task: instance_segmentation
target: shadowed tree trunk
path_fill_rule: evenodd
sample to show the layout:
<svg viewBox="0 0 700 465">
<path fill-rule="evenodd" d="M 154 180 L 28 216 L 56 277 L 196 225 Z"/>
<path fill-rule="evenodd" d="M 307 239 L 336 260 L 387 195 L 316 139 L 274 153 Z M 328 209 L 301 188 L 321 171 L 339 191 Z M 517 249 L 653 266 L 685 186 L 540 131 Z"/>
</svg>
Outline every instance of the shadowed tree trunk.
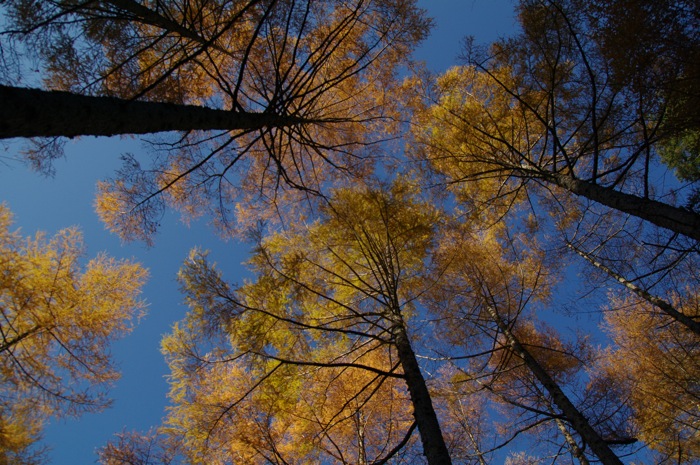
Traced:
<svg viewBox="0 0 700 465">
<path fill-rule="evenodd" d="M 604 439 L 595 431 L 588 420 L 571 401 L 557 383 L 544 368 L 518 340 L 508 326 L 493 307 L 488 305 L 486 310 L 505 337 L 510 348 L 525 364 L 550 395 L 554 404 L 558 407 L 568 422 L 604 465 L 623 465 L 623 463 L 611 449 Z"/>
<path fill-rule="evenodd" d="M 281 116 L 265 113 L 254 113 L 213 109 L 199 106 L 124 100 L 113 97 L 93 97 L 65 92 L 0 86 L 0 135 L 2 139 L 18 137 L 43 137 L 108 136 L 124 134 L 145 134 L 168 131 L 211 130 L 257 130 L 267 127 L 283 127 L 301 123 L 301 119 L 289 116 Z"/>
<path fill-rule="evenodd" d="M 404 327 L 399 325 L 394 331 L 395 344 L 401 364 L 414 409 L 414 415 L 427 461 L 431 465 L 451 465 L 451 459 L 441 431 L 437 416 L 432 403 L 431 397 Z"/>
<path fill-rule="evenodd" d="M 632 195 L 597 184 L 577 179 L 572 176 L 560 173 L 554 173 L 544 177 L 544 181 L 549 181 L 570 192 L 619 211 L 632 215 L 661 227 L 700 241 L 700 215 L 694 212 L 651 199 Z"/>
</svg>

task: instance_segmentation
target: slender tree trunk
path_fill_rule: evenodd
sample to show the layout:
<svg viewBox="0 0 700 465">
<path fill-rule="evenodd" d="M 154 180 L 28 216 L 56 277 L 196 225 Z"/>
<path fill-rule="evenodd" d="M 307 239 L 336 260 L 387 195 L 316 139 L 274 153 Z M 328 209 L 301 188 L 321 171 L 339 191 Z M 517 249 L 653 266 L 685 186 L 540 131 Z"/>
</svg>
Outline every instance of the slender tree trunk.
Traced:
<svg viewBox="0 0 700 465">
<path fill-rule="evenodd" d="M 421 439 L 425 456 L 429 465 L 451 465 L 451 459 L 443 437 L 436 413 L 433 407 L 431 397 L 424 379 L 422 375 L 415 355 L 403 325 L 398 323 L 395 327 L 394 341 L 402 367 L 414 410 L 414 415 Z"/>
<path fill-rule="evenodd" d="M 650 222 L 656 225 L 696 240 L 700 240 L 700 215 L 696 213 L 658 201 L 621 192 L 596 184 L 580 180 L 562 173 L 554 173 L 544 177 L 544 181 L 549 181 L 575 194 L 620 211 Z"/>
<path fill-rule="evenodd" d="M 579 446 L 576 441 L 567 428 L 563 421 L 558 418 L 554 420 L 562 433 L 566 441 L 573 456 L 579 461 L 580 465 L 590 465 L 590 463 L 585 455 L 584 451 Z"/>
<path fill-rule="evenodd" d="M 366 449 L 365 442 L 365 429 L 364 424 L 365 420 L 364 417 L 359 410 L 354 413 L 354 418 L 356 425 L 358 444 L 358 465 L 367 465 Z"/>
<path fill-rule="evenodd" d="M 302 119 L 263 113 L 252 113 L 220 110 L 190 105 L 134 101 L 111 97 L 94 97 L 65 92 L 0 86 L 0 139 L 19 137 L 94 136 L 108 136 L 126 134 L 145 134 L 168 131 L 213 130 L 256 130 L 268 127 L 283 127 L 303 123 Z"/>
<path fill-rule="evenodd" d="M 488 465 L 484 457 L 484 453 L 481 450 L 481 446 L 479 442 L 473 433 L 471 429 L 465 429 L 468 437 L 474 449 L 477 458 L 480 465 Z M 466 418 L 468 417 L 464 410 L 460 400 L 460 408 L 462 415 Z"/>
<path fill-rule="evenodd" d="M 655 306 L 672 318 L 685 326 L 694 333 L 700 335 L 700 322 L 679 311 L 668 302 L 645 291 L 601 263 L 598 262 L 588 254 L 576 248 L 572 244 L 567 244 L 570 248 L 597 268 L 603 271 L 629 289 L 638 296 Z"/>
<path fill-rule="evenodd" d="M 487 311 L 507 340 L 510 347 L 514 354 L 521 358 L 529 369 L 549 394 L 556 405 L 574 429 L 589 446 L 593 452 L 604 465 L 623 465 L 623 463 L 590 424 L 588 420 L 569 399 L 556 382 L 539 363 L 525 348 L 517 339 L 493 307 L 487 305 Z"/>
</svg>

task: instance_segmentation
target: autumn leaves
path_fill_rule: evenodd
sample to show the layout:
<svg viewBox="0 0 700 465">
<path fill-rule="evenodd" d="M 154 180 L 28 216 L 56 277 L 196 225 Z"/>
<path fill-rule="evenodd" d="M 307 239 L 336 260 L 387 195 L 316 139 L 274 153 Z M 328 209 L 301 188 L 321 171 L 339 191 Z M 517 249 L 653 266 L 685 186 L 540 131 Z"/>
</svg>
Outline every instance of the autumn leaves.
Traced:
<svg viewBox="0 0 700 465">
<path fill-rule="evenodd" d="M 50 239 L 41 233 L 25 239 L 11 229 L 11 214 L 4 205 L 0 205 L 0 371 L 3 377 L 0 386 L 0 456 L 6 463 L 37 463 L 46 458 L 36 443 L 47 420 L 52 417 L 62 417 L 103 410 L 111 404 L 106 392 L 120 376 L 108 353 L 110 342 L 129 333 L 136 321 L 144 312 L 145 303 L 138 297 L 148 273 L 138 264 L 128 261 L 118 261 L 102 254 L 83 265 L 82 236 L 75 228 L 63 230 Z"/>
<path fill-rule="evenodd" d="M 34 136 L 89 134 L 91 105 L 99 101 L 133 112 L 127 127 L 108 109 L 102 111 L 105 135 L 181 130 L 152 141 L 154 150 L 145 156 L 124 156 L 124 169 L 99 184 L 98 213 L 110 229 L 125 238 L 152 241 L 164 208 L 175 208 L 188 218 L 207 214 L 219 231 L 248 239 L 255 247 L 248 265 L 254 276 L 241 284 L 228 283 L 204 251 L 193 251 L 178 275 L 190 312 L 162 342 L 171 371 L 170 409 L 163 425 L 150 434 L 125 434 L 101 451 L 104 464 L 148 463 L 148 450 L 165 463 L 177 457 L 188 463 L 499 463 L 523 464 L 570 460 L 616 464 L 640 442 L 658 459 L 690 464 L 698 459 L 697 318 L 699 215 L 697 211 L 697 119 L 683 117 L 698 87 L 686 47 L 695 47 L 693 6 L 667 1 L 684 14 L 665 16 L 650 2 L 639 2 L 666 23 L 649 24 L 682 40 L 670 42 L 652 34 L 643 38 L 664 54 L 621 56 L 610 45 L 620 39 L 610 27 L 629 27 L 616 1 L 530 0 L 518 3 L 521 32 L 482 50 L 465 50 L 466 62 L 437 76 L 421 71 L 399 79 L 399 66 L 428 31 L 429 22 L 412 1 L 291 1 L 53 2 L 36 11 L 34 1 L 9 1 L 13 29 L 6 34 L 22 42 L 43 65 L 44 82 L 77 111 L 57 134 L 51 110 L 34 123 Z M 588 327 L 576 332 L 544 323 L 541 315 L 558 310 L 573 285 L 570 263 L 588 266 L 586 285 L 600 298 L 584 313 L 602 315 L 609 340 L 595 343 Z M 18 108 L 32 110 L 28 95 L 49 104 L 49 92 L 2 88 Z M 1 119 L 12 135 L 11 116 Z"/>
</svg>

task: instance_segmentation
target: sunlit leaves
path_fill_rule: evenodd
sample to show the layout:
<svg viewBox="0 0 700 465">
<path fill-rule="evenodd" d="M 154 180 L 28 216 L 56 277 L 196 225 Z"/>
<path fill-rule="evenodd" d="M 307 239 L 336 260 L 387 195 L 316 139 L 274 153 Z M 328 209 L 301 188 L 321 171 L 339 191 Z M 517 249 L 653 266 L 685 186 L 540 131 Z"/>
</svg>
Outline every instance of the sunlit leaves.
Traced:
<svg viewBox="0 0 700 465">
<path fill-rule="evenodd" d="M 700 445 L 698 434 L 700 427 L 700 392 L 697 381 L 700 377 L 700 343 L 698 336 L 660 312 L 648 303 L 632 297 L 620 297 L 612 299 L 611 310 L 606 315 L 606 326 L 614 343 L 605 355 L 609 374 L 627 393 L 630 397 L 634 421 L 642 439 L 668 459 L 680 463 L 692 463 L 700 458 Z M 698 316 L 698 307 L 683 309 L 689 316 Z"/>
<path fill-rule="evenodd" d="M 125 432 L 117 434 L 115 440 L 103 447 L 98 451 L 99 455 L 99 462 L 104 465 L 167 465 L 175 461 L 177 454 L 177 448 L 165 442 L 164 436 L 152 431 L 150 431 L 145 434 L 141 434 L 130 432 Z"/>
<path fill-rule="evenodd" d="M 425 170 L 394 182 L 367 181 L 386 138 L 398 134 L 394 73 L 411 47 L 425 35 L 427 23 L 411 1 L 223 1 L 148 3 L 116 0 L 83 4 L 74 12 L 55 2 L 51 11 L 82 22 L 53 24 L 60 32 L 46 57 L 51 85 L 133 98 L 190 103 L 275 116 L 277 125 L 153 140 L 148 165 L 129 156 L 115 179 L 99 184 L 98 210 L 109 227 L 128 239 L 150 240 L 167 205 L 189 217 L 208 216 L 223 232 L 247 231 L 257 247 L 248 264 L 253 276 L 239 284 L 229 283 L 211 257 L 194 249 L 178 275 L 190 312 L 162 342 L 171 373 L 170 408 L 165 425 L 154 435 L 124 435 L 105 450 L 104 461 L 169 461 L 175 449 L 193 463 L 371 463 L 391 456 L 407 462 L 421 452 L 415 432 L 419 417 L 399 345 L 417 344 L 431 378 L 422 384 L 438 411 L 454 459 L 484 464 L 507 446 L 507 463 L 550 463 L 571 457 L 585 465 L 595 453 L 589 432 L 603 448 L 626 446 L 640 439 L 671 461 L 696 461 L 695 339 L 636 299 L 613 299 L 607 322 L 613 344 L 600 352 L 582 322 L 575 335 L 558 323 L 560 301 L 576 299 L 556 284 L 565 256 L 561 237 L 646 289 L 654 290 L 695 319 L 697 314 L 695 223 L 683 230 L 650 221 L 649 215 L 694 219 L 693 202 L 657 161 L 660 147 L 680 177 L 694 182 L 694 132 L 666 134 L 675 128 L 661 121 L 666 106 L 676 119 L 688 102 L 668 100 L 660 87 L 638 85 L 661 70 L 650 68 L 635 76 L 639 63 L 652 62 L 649 29 L 630 50 L 610 46 L 625 43 L 638 25 L 614 8 L 609 17 L 577 0 L 527 0 L 518 5 L 522 32 L 436 78 L 415 75 L 404 84 L 414 137 L 408 149 Z M 423 174 L 449 187 L 436 198 L 425 200 L 419 187 Z M 19 444 L 36 434 L 30 420 L 14 424 Z M 626 26 L 607 38 L 597 21 L 621 20 Z M 17 2 L 27 25 L 37 22 L 32 2 Z M 584 310 L 594 316 L 600 309 L 597 301 Z M 667 13 L 651 9 L 656 18 L 668 19 Z M 594 7 L 625 3 L 596 1 Z M 140 454 L 153 446 L 156 456 Z"/>
<path fill-rule="evenodd" d="M 452 68 L 436 79 L 423 73 L 405 82 L 416 144 L 408 148 L 417 160 L 455 194 L 458 210 L 471 220 L 471 225 L 445 233 L 439 256 L 449 279 L 439 280 L 429 300 L 444 339 L 465 352 L 455 358 L 456 380 L 471 387 L 464 392 L 483 391 L 510 409 L 511 423 L 535 433 L 545 444 L 560 434 L 571 454 L 585 464 L 585 448 L 568 429 L 578 421 L 562 422 L 552 385 L 563 388 L 584 420 L 596 430 L 602 449 L 623 446 L 645 438 L 636 415 L 653 415 L 652 396 L 642 405 L 627 389 L 636 390 L 612 374 L 631 355 L 622 348 L 645 340 L 626 333 L 615 361 L 599 353 L 589 341 L 541 326 L 536 313 L 549 303 L 556 263 L 557 247 L 555 231 L 576 242 L 598 260 L 643 291 L 658 295 L 695 315 L 682 301 L 693 302 L 695 294 L 698 218 L 693 212 L 693 190 L 679 185 L 660 162 L 659 150 L 675 150 L 676 168 L 692 181 L 692 137 L 675 148 L 664 140 L 673 126 L 675 82 L 662 79 L 687 68 L 690 60 L 678 59 L 694 47 L 692 40 L 674 47 L 667 36 L 654 37 L 654 31 L 668 27 L 672 37 L 682 36 L 694 10 L 686 2 L 669 2 L 680 14 L 673 17 L 668 9 L 640 1 L 629 9 L 644 20 L 637 23 L 626 12 L 625 2 L 532 1 L 519 2 L 518 12 L 522 31 L 515 37 L 498 41 L 487 51 L 467 50 L 466 65 Z M 656 17 L 660 20 L 630 47 L 609 47 L 634 37 L 614 24 L 621 23 L 631 30 Z M 656 446 L 670 460 L 688 461 L 690 445 L 676 441 L 675 457 L 671 445 Z M 675 357 L 667 345 L 656 352 L 656 362 L 670 356 L 679 369 L 694 362 Z M 681 426 L 669 421 L 659 428 L 675 432 L 662 440 L 668 443 Z M 639 323 L 644 320 L 637 303 L 627 316 Z M 661 69 L 640 67 L 645 54 L 649 64 L 665 63 Z M 682 385 L 683 375 L 667 369 L 669 378 Z M 484 225 L 496 225 L 490 235 L 477 229 Z M 694 425 L 681 435 L 685 439 L 698 431 Z M 658 324 L 681 332 L 670 320 Z M 549 376 L 534 376 L 533 365 Z M 653 50 L 669 51 L 655 59 Z M 618 322 L 614 328 L 626 328 L 628 323 Z M 653 334 L 650 326 L 639 334 Z M 650 356 L 654 350 L 637 348 Z M 529 462 L 527 454 L 516 461 Z M 527 241 L 515 231 L 525 231 Z M 562 410 L 567 421 L 574 418 Z M 633 378 L 642 378 L 643 368 Z"/>
<path fill-rule="evenodd" d="M 531 152 L 538 141 L 539 122 L 527 113 L 527 109 L 501 86 L 513 85 L 513 78 L 508 68 L 499 69 L 491 76 L 472 67 L 457 67 L 449 70 L 437 79 L 433 105 L 416 111 L 415 130 L 416 136 L 423 146 L 421 156 L 428 160 L 432 168 L 445 177 L 470 213 L 477 215 L 485 214 L 500 217 L 522 198 L 519 194 L 521 182 L 518 170 L 526 173 L 537 169 L 539 161 L 525 159 L 522 154 Z"/>
<path fill-rule="evenodd" d="M 186 216 L 207 213 L 224 232 L 245 229 L 252 212 L 266 220 L 271 216 L 265 207 L 284 211 L 289 204 L 299 206 L 304 197 L 326 191 L 330 181 L 368 174 L 372 169 L 377 145 L 397 129 L 396 99 L 391 97 L 397 70 L 413 47 L 426 36 L 429 22 L 411 0 L 380 0 L 347 2 L 230 0 L 144 4 L 131 0 L 115 0 L 75 5 L 69 2 L 52 2 L 41 8 L 32 1 L 17 0 L 9 3 L 12 19 L 8 34 L 36 47 L 29 47 L 44 61 L 46 85 L 78 92 L 164 102 L 186 103 L 239 112 L 275 115 L 276 123 L 215 133 L 192 132 L 153 148 L 161 155 L 142 167 L 131 164 L 115 179 L 102 185 L 98 207 L 107 226 L 127 239 L 150 239 L 164 204 L 182 211 Z M 240 203 L 245 209 L 240 216 L 236 206 Z M 52 47 L 61 38 L 61 46 Z"/>
<path fill-rule="evenodd" d="M 541 199 L 547 199 L 541 205 L 552 209 L 558 219 L 567 220 L 571 210 L 582 209 L 569 199 L 577 196 L 610 208 L 615 214 L 627 214 L 697 241 L 700 216 L 677 205 L 693 201 L 694 189 L 672 188 L 653 181 L 667 169 L 659 163 L 658 151 L 662 143 L 666 101 L 630 85 L 617 88 L 602 47 L 598 20 L 605 21 L 573 0 L 545 1 L 522 1 L 518 10 L 523 31 L 515 37 L 496 42 L 487 55 L 469 54 L 469 65 L 450 70 L 432 84 L 411 82 L 411 86 L 423 97 L 414 120 L 417 137 L 422 143 L 418 155 L 443 176 L 446 183 L 465 193 L 465 205 L 470 213 L 487 210 L 500 217 L 519 200 L 527 199 L 531 207 L 537 211 Z M 489 180 L 485 191 L 473 188 Z M 691 248 L 680 239 L 678 247 Z"/>
<path fill-rule="evenodd" d="M 417 300 L 430 284 L 424 277 L 439 215 L 419 196 L 410 182 L 400 181 L 390 186 L 338 188 L 321 211 L 319 220 L 310 224 L 292 224 L 285 230 L 258 237 L 258 246 L 249 264 L 256 278 L 234 290 L 201 252 L 194 251 L 181 270 L 180 278 L 191 312 L 162 343 L 171 367 L 171 399 L 175 402 L 168 421 L 169 434 L 181 438 L 199 461 L 226 460 L 239 454 L 250 462 L 269 460 L 301 461 L 331 459 L 341 463 L 371 463 L 382 458 L 414 453 L 414 417 L 423 436 L 422 425 L 414 391 L 426 388 L 420 374 L 407 361 L 416 364 L 407 337 Z"/>
<path fill-rule="evenodd" d="M 6 207 L 0 205 L 0 310 L 2 314 L 0 325 L 0 373 L 3 379 L 0 385 L 1 417 L 5 423 L 3 431 L 22 429 L 22 433 L 8 433 L 13 439 L 2 446 L 14 451 L 13 441 L 20 441 L 22 437 L 35 437 L 47 416 L 75 415 L 88 411 L 97 411 L 109 405 L 105 390 L 119 377 L 108 352 L 110 341 L 130 332 L 134 319 L 142 315 L 145 304 L 137 297 L 148 273 L 138 264 L 130 261 L 119 261 L 102 254 L 84 264 L 81 234 L 75 229 L 66 229 L 49 238 L 40 233 L 35 237 L 24 240 L 19 234 L 10 231 L 11 216 Z"/>
</svg>

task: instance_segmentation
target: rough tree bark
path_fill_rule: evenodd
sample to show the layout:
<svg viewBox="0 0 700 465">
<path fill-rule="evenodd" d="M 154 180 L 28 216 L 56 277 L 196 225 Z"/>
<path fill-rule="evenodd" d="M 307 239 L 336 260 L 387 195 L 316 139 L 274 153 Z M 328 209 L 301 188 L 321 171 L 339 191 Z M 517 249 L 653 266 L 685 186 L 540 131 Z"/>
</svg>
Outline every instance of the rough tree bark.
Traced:
<svg viewBox="0 0 700 465">
<path fill-rule="evenodd" d="M 113 97 L 100 97 L 86 96 L 67 92 L 0 86 L 0 139 L 23 137 L 42 137 L 109 136 L 125 134 L 145 134 L 170 131 L 211 130 L 257 130 L 268 127 L 285 127 L 307 122 L 302 119 L 290 116 L 282 116 L 269 113 L 255 113 L 214 109 L 199 106 L 127 100 Z"/>
<path fill-rule="evenodd" d="M 395 319 L 400 320 L 394 324 L 394 341 L 404 373 L 404 377 L 407 385 L 414 410 L 414 416 L 428 464 L 433 465 L 451 465 L 452 463 L 439 423 L 425 380 L 422 374 L 398 310 L 394 310 Z"/>
<path fill-rule="evenodd" d="M 654 200 L 617 191 L 594 183 L 583 181 L 562 173 L 554 173 L 547 176 L 542 180 L 551 182 L 575 194 L 617 210 L 634 216 L 666 229 L 700 241 L 700 215 L 691 211 Z"/>
</svg>

